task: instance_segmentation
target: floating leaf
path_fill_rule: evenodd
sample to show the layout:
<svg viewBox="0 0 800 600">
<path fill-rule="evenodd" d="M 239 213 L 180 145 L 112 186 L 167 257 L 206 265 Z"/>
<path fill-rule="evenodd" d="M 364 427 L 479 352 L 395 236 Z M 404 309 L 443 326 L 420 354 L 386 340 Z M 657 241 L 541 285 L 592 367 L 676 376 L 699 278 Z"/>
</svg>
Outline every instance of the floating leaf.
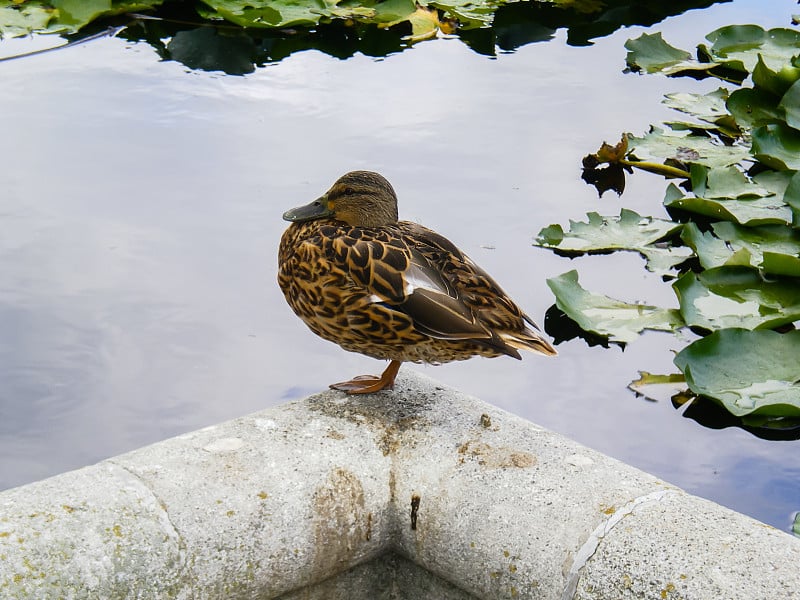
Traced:
<svg viewBox="0 0 800 600">
<path fill-rule="evenodd" d="M 552 225 L 541 230 L 535 240 L 534 245 L 553 249 L 560 253 L 573 256 L 588 253 L 605 253 L 619 250 L 634 251 L 643 255 L 648 261 L 648 268 L 652 271 L 662 273 L 687 259 L 691 253 L 688 249 L 654 244 L 659 241 L 674 234 L 683 226 L 672 221 L 641 216 L 634 211 L 622 208 L 619 217 L 604 217 L 595 212 L 587 214 L 588 222 L 570 221 L 570 229 L 565 233 L 560 225 Z"/>
<path fill-rule="evenodd" d="M 720 330 L 687 346 L 675 357 L 674 362 L 683 373 L 690 388 L 694 393 L 712 398 L 721 403 L 732 413 L 737 416 L 752 414 L 780 417 L 800 417 L 800 386 L 797 381 L 800 374 L 800 331 L 796 330 L 783 334 L 766 330 L 751 331 L 737 328 Z"/>
<path fill-rule="evenodd" d="M 709 129 L 719 129 L 721 133 L 733 137 L 738 136 L 740 132 L 738 126 L 729 112 L 726 104 L 729 96 L 729 91 L 725 88 L 720 88 L 706 94 L 699 94 L 683 92 L 667 94 L 663 103 L 671 108 L 692 116 L 708 124 L 702 127 Z M 694 123 L 670 123 L 672 130 L 697 127 Z"/>
<path fill-rule="evenodd" d="M 800 132 L 782 123 L 759 126 L 752 131 L 752 150 L 755 157 L 760 161 L 773 169 L 782 170 L 800 170 Z"/>
<path fill-rule="evenodd" d="M 635 70 L 643 70 L 648 73 L 662 73 L 667 74 L 675 72 L 675 69 L 682 70 L 688 68 L 702 68 L 695 63 L 691 62 L 691 56 L 688 52 L 676 48 L 668 44 L 663 38 L 660 32 L 652 34 L 642 34 L 639 38 L 628 40 L 625 44 L 625 48 L 629 51 L 626 59 L 628 66 Z"/>
<path fill-rule="evenodd" d="M 726 106 L 740 126 L 753 127 L 771 123 L 777 123 L 783 121 L 783 113 L 777 107 L 778 99 L 767 91 L 751 88 L 743 88 L 734 91 L 728 99 Z"/>
<path fill-rule="evenodd" d="M 664 201 L 665 206 L 703 215 L 719 220 L 733 221 L 743 225 L 788 224 L 792 222 L 792 210 L 777 196 L 749 199 L 727 199 L 701 198 L 693 196 L 684 196 L 676 186 L 672 186 L 672 193 L 667 194 Z"/>
<path fill-rule="evenodd" d="M 800 33 L 790 29 L 778 28 L 767 31 L 756 25 L 732 25 L 717 29 L 705 37 L 713 44 L 708 50 L 710 54 L 716 58 L 730 62 L 739 61 L 748 72 L 753 72 L 760 55 L 767 66 L 778 71 L 797 54 L 800 47 Z"/>
<path fill-rule="evenodd" d="M 639 371 L 639 378 L 629 383 L 627 387 L 636 394 L 644 397 L 651 401 L 666 400 L 670 399 L 674 396 L 683 392 L 686 388 L 685 378 L 682 373 L 663 375 L 664 374 L 654 374 L 644 371 Z"/>
<path fill-rule="evenodd" d="M 781 99 L 778 108 L 784 112 L 786 119 L 786 123 L 792 128 L 800 130 L 800 81 L 796 81 L 786 92 Z"/>
<path fill-rule="evenodd" d="M 161 5 L 164 0 L 27 0 L 21 1 L 16 0 L 9 2 L 4 2 L 5 6 L 0 7 L 0 38 L 25 35 L 34 32 L 63 33 L 68 34 L 73 33 L 100 17 L 145 10 Z"/>
<path fill-rule="evenodd" d="M 679 299 L 681 313 L 687 325 L 711 331 L 728 327 L 739 327 L 750 329 L 776 328 L 800 320 L 800 285 L 795 281 L 783 279 L 766 281 L 762 278 L 757 269 L 745 266 L 723 266 L 706 270 L 698 274 L 689 271 L 674 283 L 673 287 Z"/>
<path fill-rule="evenodd" d="M 706 198 L 722 198 L 727 199 L 749 197 L 761 197 L 773 194 L 768 189 L 750 179 L 736 166 L 706 168 L 702 166 L 699 170 L 697 165 L 692 165 L 692 188 L 695 195 Z"/>
<path fill-rule="evenodd" d="M 644 304 L 628 303 L 597 294 L 590 293 L 579 285 L 577 271 L 572 270 L 557 277 L 548 279 L 547 284 L 555 295 L 558 308 L 579 324 L 582 329 L 607 338 L 611 341 L 626 343 L 635 340 L 644 329 L 672 331 L 683 326 L 683 321 L 676 309 L 665 309 Z"/>
<path fill-rule="evenodd" d="M 741 250 L 746 250 L 747 265 L 759 268 L 770 274 L 791 274 L 785 272 L 785 267 L 780 271 L 772 271 L 766 263 L 765 255 L 770 253 L 773 264 L 782 260 L 776 257 L 796 258 L 800 253 L 800 232 L 784 225 L 771 225 L 755 227 L 744 227 L 724 221 L 712 224 L 713 232 L 703 232 L 693 223 L 686 223 L 680 237 L 693 248 L 704 268 L 709 269 L 719 266 L 742 263 L 730 260 L 736 255 L 742 256 Z"/>
<path fill-rule="evenodd" d="M 645 155 L 665 160 L 670 159 L 682 163 L 696 163 L 711 167 L 724 167 L 740 163 L 750 157 L 749 149 L 738 145 L 729 146 L 714 142 L 710 137 L 694 135 L 686 131 L 667 131 L 654 126 L 649 133 L 641 137 L 630 136 L 629 145 L 639 158 Z"/>
</svg>

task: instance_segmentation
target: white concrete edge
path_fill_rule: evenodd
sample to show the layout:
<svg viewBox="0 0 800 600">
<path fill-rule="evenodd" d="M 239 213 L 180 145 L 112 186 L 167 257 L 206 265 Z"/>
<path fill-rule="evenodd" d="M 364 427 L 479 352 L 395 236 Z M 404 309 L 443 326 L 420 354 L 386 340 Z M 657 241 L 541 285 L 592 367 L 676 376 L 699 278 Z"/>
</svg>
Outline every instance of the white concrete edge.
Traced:
<svg viewBox="0 0 800 600">
<path fill-rule="evenodd" d="M 404 368 L 394 391 L 357 398 L 330 391 L 177 437 L 94 465 L 0 493 L 0 598 L 275 598 L 325 580 L 392 550 L 477 598 L 791 598 L 800 588 L 800 540 L 723 507 L 688 494 L 649 475 Z M 411 499 L 417 495 L 416 528 L 411 528 Z"/>
</svg>

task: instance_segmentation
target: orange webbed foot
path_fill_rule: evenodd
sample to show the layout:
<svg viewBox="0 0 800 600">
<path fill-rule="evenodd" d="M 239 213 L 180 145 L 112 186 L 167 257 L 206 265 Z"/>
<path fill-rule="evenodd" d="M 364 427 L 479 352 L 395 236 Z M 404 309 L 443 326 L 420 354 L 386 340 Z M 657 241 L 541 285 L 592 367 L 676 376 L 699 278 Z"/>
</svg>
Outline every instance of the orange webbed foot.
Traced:
<svg viewBox="0 0 800 600">
<path fill-rule="evenodd" d="M 369 375 L 358 376 L 348 381 L 331 384 L 330 388 L 345 392 L 349 394 L 365 394 L 377 392 L 386 389 L 393 389 L 395 379 L 400 367 L 401 362 L 392 360 L 380 377 Z"/>
</svg>

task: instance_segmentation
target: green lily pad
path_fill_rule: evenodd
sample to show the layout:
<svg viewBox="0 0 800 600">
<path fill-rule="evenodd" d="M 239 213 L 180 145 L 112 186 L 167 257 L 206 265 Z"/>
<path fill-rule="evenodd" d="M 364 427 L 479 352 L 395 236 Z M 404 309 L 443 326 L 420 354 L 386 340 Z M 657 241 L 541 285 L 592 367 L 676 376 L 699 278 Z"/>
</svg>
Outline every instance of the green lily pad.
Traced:
<svg viewBox="0 0 800 600">
<path fill-rule="evenodd" d="M 800 130 L 800 80 L 791 85 L 781 99 L 778 108 L 784 112 L 786 119 L 786 123 L 792 128 Z"/>
<path fill-rule="evenodd" d="M 683 225 L 672 221 L 650 217 L 643 217 L 634 211 L 622 208 L 619 217 L 604 217 L 595 212 L 587 214 L 588 222 L 570 221 L 570 228 L 566 233 L 558 223 L 542 229 L 534 242 L 535 246 L 549 248 L 566 255 L 575 256 L 590 253 L 606 253 L 621 250 L 638 252 L 647 259 L 648 269 L 655 272 L 664 273 L 674 266 L 686 260 L 692 254 L 687 248 L 664 245 L 656 245 L 657 242 L 676 233 Z"/>
<path fill-rule="evenodd" d="M 730 222 L 721 221 L 712 225 L 713 232 L 703 232 L 693 223 L 687 223 L 681 233 L 681 238 L 695 251 L 703 268 L 710 269 L 725 265 L 742 264 L 763 269 L 766 274 L 787 275 L 794 275 L 790 266 L 800 254 L 800 232 L 790 227 L 782 225 L 771 225 L 755 227 L 743 227 Z M 747 262 L 741 262 L 742 257 L 747 257 Z M 770 258 L 768 265 L 767 254 Z"/>
<path fill-rule="evenodd" d="M 636 394 L 652 401 L 666 401 L 672 399 L 676 394 L 680 394 L 686 390 L 685 376 L 681 373 L 673 374 L 654 374 L 644 371 L 639 371 L 639 378 L 629 383 L 627 388 Z"/>
<path fill-rule="evenodd" d="M 698 274 L 689 271 L 674 283 L 673 287 L 679 299 L 681 313 L 687 325 L 710 331 L 730 327 L 741 327 L 747 329 L 777 328 L 800 319 L 800 286 L 796 281 L 781 279 L 767 281 L 761 277 L 758 270 L 747 266 L 723 266 L 706 270 Z"/>
<path fill-rule="evenodd" d="M 774 195 L 760 198 L 742 199 L 702 198 L 694 196 L 685 196 L 674 184 L 670 184 L 663 204 L 669 208 L 675 208 L 720 220 L 731 221 L 744 225 L 790 224 L 792 220 L 792 209 L 778 197 Z"/>
<path fill-rule="evenodd" d="M 686 92 L 682 92 L 666 94 L 663 103 L 667 106 L 679 111 L 693 116 L 699 119 L 713 123 L 718 119 L 728 114 L 726 104 L 729 92 L 726 88 L 720 88 L 707 94 L 699 94 Z"/>
<path fill-rule="evenodd" d="M 547 280 L 548 285 L 555 295 L 558 308 L 564 312 L 584 330 L 607 338 L 611 341 L 626 343 L 635 340 L 644 329 L 672 331 L 685 325 L 677 310 L 635 303 L 627 303 L 603 295 L 590 293 L 579 285 L 577 271 L 573 270 L 558 276 Z"/>
<path fill-rule="evenodd" d="M 800 170 L 800 131 L 781 123 L 762 125 L 752 131 L 752 148 L 753 154 L 759 161 L 776 170 Z"/>
<path fill-rule="evenodd" d="M 778 109 L 778 98 L 763 90 L 752 88 L 741 88 L 731 93 L 726 104 L 727 108 L 741 126 L 751 127 L 780 122 L 784 119 L 783 111 Z"/>
<path fill-rule="evenodd" d="M 701 165 L 693 164 L 691 170 L 692 189 L 695 195 L 706 198 L 716 198 L 729 199 L 749 197 L 761 197 L 772 195 L 771 191 L 750 179 L 737 166 L 717 167 L 708 168 Z"/>
<path fill-rule="evenodd" d="M 742 162 L 750 157 L 749 149 L 739 145 L 728 146 L 715 142 L 711 137 L 694 135 L 687 131 L 667 131 L 654 126 L 649 133 L 641 137 L 629 136 L 629 149 L 634 150 L 637 157 L 649 156 L 665 160 L 670 159 L 682 163 L 695 163 L 710 167 L 725 167 Z"/>
<path fill-rule="evenodd" d="M 738 328 L 720 330 L 687 346 L 674 358 L 674 363 L 684 373 L 688 386 L 694 393 L 714 399 L 736 416 L 759 414 L 763 416 L 788 417 L 800 417 L 800 386 L 797 381 L 800 374 L 800 331 L 796 330 L 782 334 L 772 331 L 761 330 L 753 331 Z"/>
<path fill-rule="evenodd" d="M 24 36 L 33 31 L 43 31 L 49 29 L 50 22 L 57 17 L 58 11 L 50 6 L 29 3 L 0 7 L 0 38 Z"/>
<path fill-rule="evenodd" d="M 69 34 L 76 32 L 97 18 L 130 12 L 143 11 L 161 5 L 163 0 L 25 0 L 21 2 L 4 2 L 5 6 L 0 7 L 0 38 L 27 35 L 34 32 L 61 33 Z"/>
<path fill-rule="evenodd" d="M 648 73 L 660 73 L 669 74 L 675 72 L 676 66 L 678 70 L 698 68 L 698 64 L 691 61 L 691 55 L 686 51 L 673 47 L 664 40 L 660 32 L 652 34 L 642 34 L 639 38 L 627 40 L 624 47 L 629 51 L 626 59 L 627 63 L 631 68 L 644 71 Z"/>
<path fill-rule="evenodd" d="M 748 72 L 752 73 L 761 55 L 765 64 L 772 69 L 779 70 L 797 54 L 800 47 L 800 33 L 791 29 L 778 28 L 767 31 L 756 25 L 732 25 L 717 29 L 705 37 L 713 44 L 708 50 L 715 59 L 730 62 L 740 61 Z"/>
<path fill-rule="evenodd" d="M 800 277 L 800 257 L 779 253 L 765 251 L 763 255 L 763 261 L 762 266 L 765 273 L 771 275 L 780 275 L 794 277 Z"/>
</svg>

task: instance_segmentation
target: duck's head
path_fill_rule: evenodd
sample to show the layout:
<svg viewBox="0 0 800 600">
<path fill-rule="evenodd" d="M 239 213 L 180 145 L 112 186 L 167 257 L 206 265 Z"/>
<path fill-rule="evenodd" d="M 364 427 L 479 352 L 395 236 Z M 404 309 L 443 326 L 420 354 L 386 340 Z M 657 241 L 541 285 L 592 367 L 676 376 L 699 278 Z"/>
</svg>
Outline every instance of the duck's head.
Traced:
<svg viewBox="0 0 800 600">
<path fill-rule="evenodd" d="M 292 209 L 283 213 L 283 220 L 299 222 L 323 218 L 333 218 L 353 226 L 374 227 L 395 223 L 398 219 L 397 197 L 390 183 L 379 173 L 368 171 L 352 171 L 340 177 L 326 193 L 316 200 L 307 205 Z"/>
</svg>

